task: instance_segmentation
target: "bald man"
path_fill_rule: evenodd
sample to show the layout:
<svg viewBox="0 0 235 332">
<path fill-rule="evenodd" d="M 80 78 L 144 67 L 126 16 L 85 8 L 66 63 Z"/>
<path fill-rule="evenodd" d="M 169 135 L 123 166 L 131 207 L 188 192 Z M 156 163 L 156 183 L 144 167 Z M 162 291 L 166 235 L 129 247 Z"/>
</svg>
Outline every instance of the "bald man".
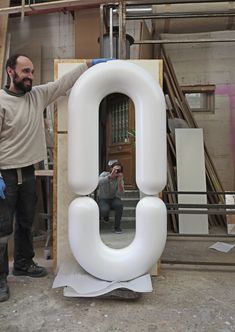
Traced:
<svg viewBox="0 0 235 332">
<path fill-rule="evenodd" d="M 56 81 L 33 87 L 34 70 L 34 66 L 32 62 L 26 55 L 20 54 L 15 54 L 8 59 L 6 65 L 6 70 L 8 78 L 7 85 L 0 92 L 0 303 L 9 299 L 9 288 L 7 282 L 7 278 L 9 271 L 8 254 L 7 245 L 9 236 L 13 231 L 13 220 L 15 216 L 14 243 L 14 257 L 13 274 L 17 276 L 44 277 L 47 273 L 45 268 L 37 265 L 33 260 L 34 254 L 32 232 L 32 227 L 37 199 L 36 195 L 34 169 L 34 164 L 46 159 L 47 157 L 43 121 L 43 112 L 45 108 L 59 97 L 66 94 L 76 81 L 90 66 L 111 59 L 99 59 L 87 60 L 84 64 L 79 64 L 71 71 Z"/>
</svg>

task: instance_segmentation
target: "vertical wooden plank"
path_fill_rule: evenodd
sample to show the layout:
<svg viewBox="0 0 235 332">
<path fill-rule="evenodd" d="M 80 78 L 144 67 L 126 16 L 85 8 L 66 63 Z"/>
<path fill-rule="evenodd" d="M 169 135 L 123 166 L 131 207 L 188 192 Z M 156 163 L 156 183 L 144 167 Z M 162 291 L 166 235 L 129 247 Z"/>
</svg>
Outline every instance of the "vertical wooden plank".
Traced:
<svg viewBox="0 0 235 332">
<path fill-rule="evenodd" d="M 139 48 L 139 59 L 153 59 L 153 45 L 151 44 L 141 44 Z M 140 40 L 148 40 L 152 39 L 151 33 L 150 33 L 145 21 L 143 21 L 141 22 L 140 31 Z"/>
<path fill-rule="evenodd" d="M 52 215 L 53 215 L 52 236 L 52 250 L 53 268 L 54 272 L 56 270 L 57 262 L 57 164 L 58 154 L 57 156 L 58 136 L 57 132 L 58 124 L 58 120 L 57 103 L 55 103 L 54 118 L 54 138 L 53 159 L 53 210 Z M 54 80 L 58 79 L 58 60 L 55 60 L 54 65 Z"/>
<path fill-rule="evenodd" d="M 90 9 L 88 10 L 81 10 L 75 12 L 75 58 L 79 59 L 100 58 L 100 49 L 98 41 L 100 30 L 99 9 Z"/>
<path fill-rule="evenodd" d="M 53 209 L 52 216 L 53 214 L 52 237 L 52 250 L 53 268 L 55 271 L 57 264 L 57 166 L 56 168 L 58 156 L 57 154 L 58 138 L 57 130 L 56 132 L 55 128 L 57 127 L 58 119 L 57 104 L 55 104 L 54 117 L 54 138 L 53 159 L 53 165 L 54 163 L 53 172 Z"/>
<path fill-rule="evenodd" d="M 54 132 L 54 164 L 53 193 L 53 266 L 55 271 L 63 261 L 74 261 L 74 258 L 69 247 L 67 224 L 68 223 L 67 216 L 68 207 L 70 203 L 76 196 L 69 187 L 67 181 L 67 103 L 68 96 L 63 96 L 56 103 L 56 108 Z M 76 64 L 84 60 L 70 59 L 69 60 L 63 59 L 60 60 L 55 60 L 55 66 L 54 70 L 55 74 L 54 79 L 56 80 L 66 73 L 73 69 Z M 63 98 L 65 100 L 61 102 Z"/>
<path fill-rule="evenodd" d="M 5 54 L 7 32 L 8 22 L 8 15 L 1 15 L 0 24 L 0 84 L 2 87 L 2 82 L 3 76 L 2 74 L 4 70 Z M 4 8 L 9 7 L 10 3 L 10 0 L 2 0 L 0 4 L 0 8 Z"/>
</svg>

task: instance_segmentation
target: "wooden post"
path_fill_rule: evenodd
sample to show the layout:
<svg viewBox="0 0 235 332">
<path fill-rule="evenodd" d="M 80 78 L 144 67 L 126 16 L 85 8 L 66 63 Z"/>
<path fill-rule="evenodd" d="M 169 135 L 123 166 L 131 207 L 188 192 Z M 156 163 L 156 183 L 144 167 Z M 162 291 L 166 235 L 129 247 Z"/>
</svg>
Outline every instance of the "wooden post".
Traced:
<svg viewBox="0 0 235 332">
<path fill-rule="evenodd" d="M 2 15 L 0 21 L 0 85 L 2 86 L 3 75 L 2 74 L 4 71 L 5 54 L 7 34 L 8 20 L 8 15 L 6 14 L 7 15 Z M 0 9 L 1 8 L 9 7 L 10 3 L 10 0 L 2 0 L 0 5 Z"/>
</svg>

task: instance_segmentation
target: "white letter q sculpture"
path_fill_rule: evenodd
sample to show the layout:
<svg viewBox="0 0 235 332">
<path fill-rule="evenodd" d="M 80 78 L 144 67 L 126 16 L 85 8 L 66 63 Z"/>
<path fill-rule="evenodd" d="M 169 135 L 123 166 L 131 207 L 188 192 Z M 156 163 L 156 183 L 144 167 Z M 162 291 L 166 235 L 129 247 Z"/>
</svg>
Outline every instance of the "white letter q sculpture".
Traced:
<svg viewBox="0 0 235 332">
<path fill-rule="evenodd" d="M 167 230 L 166 215 L 166 207 L 162 200 L 155 196 L 164 188 L 166 181 L 166 119 L 164 95 L 160 87 L 151 75 L 139 66 L 125 61 L 114 60 L 91 67 L 83 74 L 74 85 L 69 98 L 68 141 L 68 179 L 71 189 L 80 196 L 71 202 L 69 209 L 69 241 L 72 253 L 79 264 L 90 274 L 100 279 L 110 281 L 127 281 L 146 274 L 159 259 L 165 246 Z M 136 231 L 134 239 L 130 245 L 121 249 L 114 249 L 107 246 L 101 240 L 99 230 L 99 209 L 97 203 L 91 198 L 86 196 L 93 192 L 97 188 L 99 175 L 98 162 L 98 141 L 99 107 L 100 103 L 104 97 L 113 93 L 121 93 L 130 97 L 135 104 L 136 132 L 136 182 L 139 190 L 148 195 L 140 200 L 136 208 Z"/>
</svg>

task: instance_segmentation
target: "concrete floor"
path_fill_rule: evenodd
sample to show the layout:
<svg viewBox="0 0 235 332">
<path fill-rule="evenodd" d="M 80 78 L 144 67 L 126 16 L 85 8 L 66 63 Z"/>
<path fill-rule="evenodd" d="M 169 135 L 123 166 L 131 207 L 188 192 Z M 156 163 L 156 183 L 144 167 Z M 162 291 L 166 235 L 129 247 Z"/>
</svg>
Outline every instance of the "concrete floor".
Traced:
<svg viewBox="0 0 235 332">
<path fill-rule="evenodd" d="M 203 331 L 210 332 L 235 332 L 235 266 L 219 266 L 214 264 L 224 262 L 235 263 L 235 247 L 228 254 L 222 254 L 207 247 L 212 244 L 218 239 L 175 239 L 170 236 L 162 257 L 163 261 L 171 260 L 190 261 L 194 260 L 194 264 L 162 264 L 159 276 L 152 278 L 153 286 L 153 292 L 144 294 L 137 300 L 124 300 L 107 298 L 64 298 L 62 289 L 51 289 L 54 278 L 52 271 L 52 261 L 43 259 L 43 248 L 37 248 L 37 261 L 48 268 L 50 272 L 47 277 L 38 279 L 8 276 L 11 295 L 9 301 L 0 304 L 0 332 L 32 332 L 41 331 L 47 332 L 82 331 L 86 332 L 93 331 L 109 332 L 113 331 L 144 332 L 152 332 L 156 331 L 165 332 L 175 331 L 180 332 L 199 332 Z M 102 237 L 107 244 L 113 239 L 114 247 L 120 247 L 120 243 L 130 242 L 134 232 L 125 231 L 122 235 L 104 233 Z M 226 242 L 235 244 L 235 239 L 229 239 L 225 238 Z M 208 265 L 197 265 L 197 261 L 203 262 L 208 261 Z M 214 265 L 209 264 L 212 259 Z"/>
</svg>

